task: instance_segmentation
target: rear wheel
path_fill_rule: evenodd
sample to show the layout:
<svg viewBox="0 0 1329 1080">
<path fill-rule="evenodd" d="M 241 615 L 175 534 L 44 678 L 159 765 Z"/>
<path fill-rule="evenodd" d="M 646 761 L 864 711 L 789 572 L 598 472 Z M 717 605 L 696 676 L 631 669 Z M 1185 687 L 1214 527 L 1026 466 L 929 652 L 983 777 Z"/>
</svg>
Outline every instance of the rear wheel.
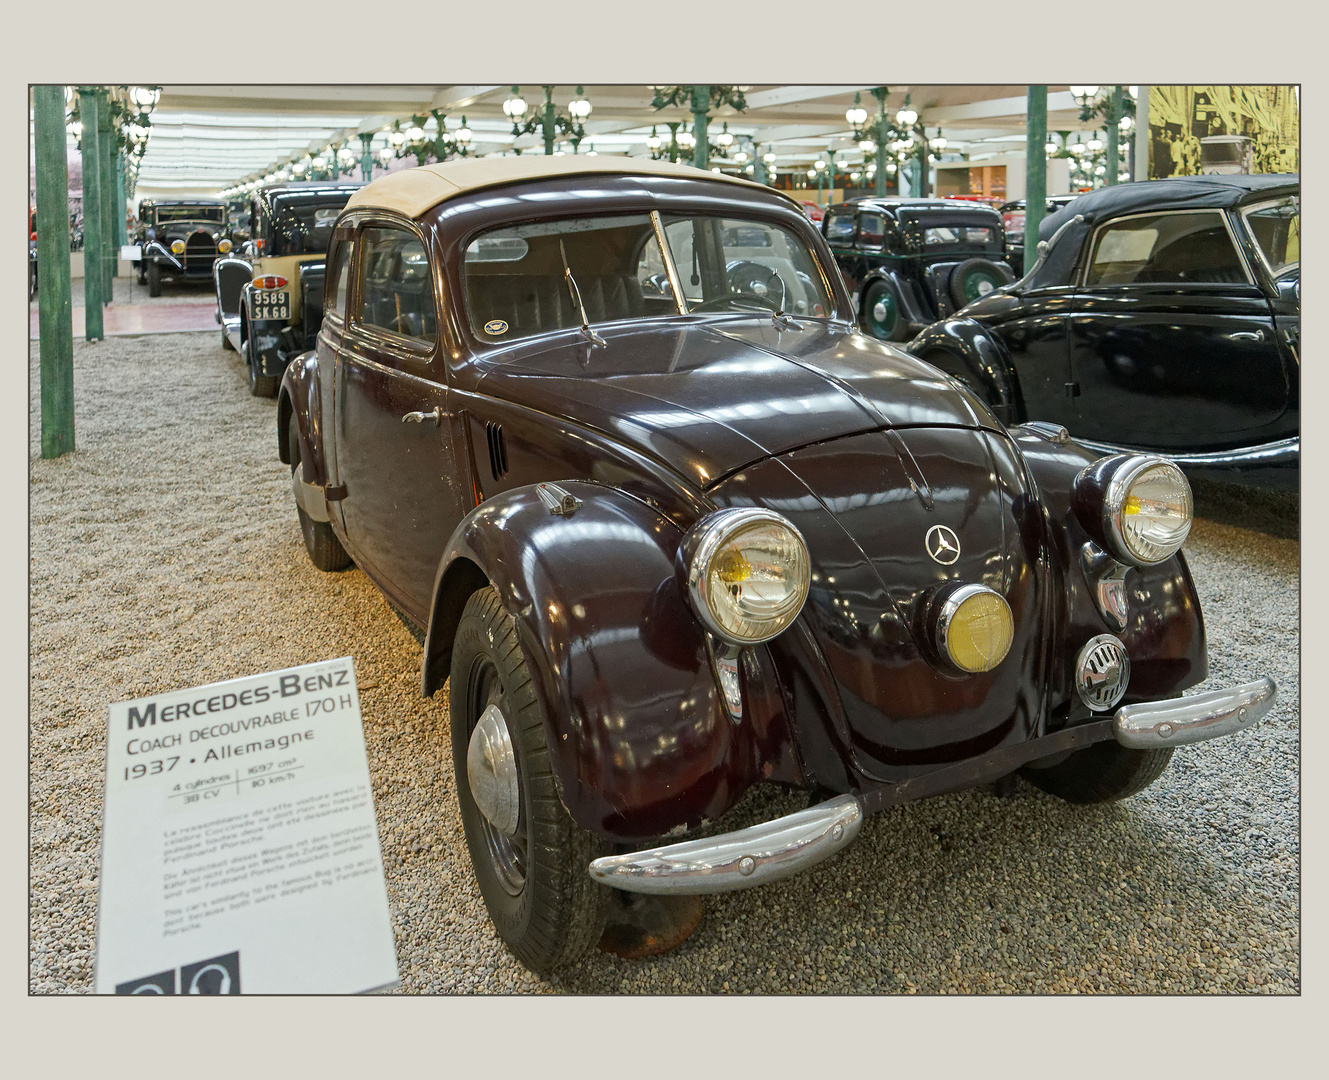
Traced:
<svg viewBox="0 0 1329 1080">
<path fill-rule="evenodd" d="M 871 284 L 864 293 L 860 308 L 860 322 L 864 330 L 877 339 L 887 341 L 901 341 L 909 336 L 908 322 L 903 313 L 895 287 L 888 281 L 879 279 Z"/>
<path fill-rule="evenodd" d="M 252 335 L 244 339 L 242 344 L 244 357 L 248 371 L 248 379 L 251 395 L 258 397 L 274 397 L 277 391 L 279 379 L 275 376 L 265 376 L 259 373 L 259 365 L 253 351 L 253 340 Z"/>
<path fill-rule="evenodd" d="M 326 572 L 335 572 L 351 565 L 352 560 L 333 531 L 330 523 L 316 521 L 310 517 L 297 502 L 296 507 L 307 552 L 311 561 L 316 568 Z M 301 467 L 300 447 L 296 422 L 292 416 L 288 431 L 288 447 L 293 477 Z"/>
<path fill-rule="evenodd" d="M 146 274 L 148 289 L 150 297 L 160 297 L 162 289 L 161 272 L 160 266 L 154 262 L 149 262 L 147 268 Z"/>
<path fill-rule="evenodd" d="M 949 279 L 949 293 L 957 309 L 962 308 L 1014 280 L 1014 276 L 1006 266 L 981 258 L 972 258 L 961 263 L 953 269 Z"/>
<path fill-rule="evenodd" d="M 1135 795 L 1157 780 L 1166 768 L 1173 754 L 1172 747 L 1149 750 L 1130 749 L 1112 741 L 1104 741 L 1074 752 L 1060 762 L 1047 768 L 1026 767 L 1021 773 L 1030 783 L 1051 794 L 1075 804 L 1091 804 L 1117 801 Z"/>
<path fill-rule="evenodd" d="M 588 864 L 611 850 L 610 843 L 576 826 L 561 802 L 551 767 L 541 708 L 534 693 L 532 677 L 518 645 L 515 626 L 492 586 L 473 593 L 465 607 L 454 638 L 449 685 L 452 751 L 462 821 L 477 883 L 497 932 L 515 957 L 538 974 L 577 961 L 597 943 L 603 931 L 612 892 L 589 877 Z M 478 796 L 472 785 L 472 774 L 483 787 Z"/>
</svg>

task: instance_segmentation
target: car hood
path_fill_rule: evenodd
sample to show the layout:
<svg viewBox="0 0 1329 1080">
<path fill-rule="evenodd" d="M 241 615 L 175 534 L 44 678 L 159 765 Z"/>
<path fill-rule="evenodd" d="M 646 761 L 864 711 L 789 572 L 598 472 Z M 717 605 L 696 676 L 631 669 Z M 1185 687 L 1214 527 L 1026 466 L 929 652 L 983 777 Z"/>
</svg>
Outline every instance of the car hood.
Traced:
<svg viewBox="0 0 1329 1080">
<path fill-rule="evenodd" d="M 755 318 L 684 319 L 596 328 L 606 343 L 596 347 L 577 331 L 515 346 L 482 360 L 479 391 L 604 432 L 660 459 L 702 490 L 749 463 L 807 445 L 870 430 L 931 426 L 1002 429 L 978 398 L 928 364 L 836 324 L 807 320 L 798 329 L 778 327 L 770 316 Z"/>
</svg>

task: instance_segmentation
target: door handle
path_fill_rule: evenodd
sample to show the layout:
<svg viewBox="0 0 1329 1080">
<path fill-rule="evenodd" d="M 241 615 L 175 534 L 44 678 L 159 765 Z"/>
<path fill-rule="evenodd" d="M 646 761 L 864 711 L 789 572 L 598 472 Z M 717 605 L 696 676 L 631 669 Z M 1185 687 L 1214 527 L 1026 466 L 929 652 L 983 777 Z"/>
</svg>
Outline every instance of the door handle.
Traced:
<svg viewBox="0 0 1329 1080">
<path fill-rule="evenodd" d="M 1259 341 L 1263 339 L 1263 332 L 1259 330 L 1253 331 L 1238 331 L 1227 334 L 1228 339 L 1234 341 Z"/>
<path fill-rule="evenodd" d="M 409 422 L 420 423 L 427 419 L 432 419 L 437 427 L 440 425 L 442 416 L 440 408 L 436 406 L 431 412 L 425 412 L 417 411 L 409 412 L 402 416 L 402 422 L 405 423 Z"/>
</svg>

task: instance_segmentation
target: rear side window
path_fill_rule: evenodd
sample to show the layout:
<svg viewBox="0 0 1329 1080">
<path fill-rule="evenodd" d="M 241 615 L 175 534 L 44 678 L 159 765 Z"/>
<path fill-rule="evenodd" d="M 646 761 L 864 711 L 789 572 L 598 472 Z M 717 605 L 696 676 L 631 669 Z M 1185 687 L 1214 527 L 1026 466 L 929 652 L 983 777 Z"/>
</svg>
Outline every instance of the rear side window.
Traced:
<svg viewBox="0 0 1329 1080">
<path fill-rule="evenodd" d="M 885 233 L 885 219 L 882 215 L 874 213 L 864 213 L 860 215 L 859 224 L 858 246 L 867 249 L 875 249 L 880 248 L 883 242 Z"/>
<path fill-rule="evenodd" d="M 851 241 L 854 234 L 855 223 L 853 210 L 837 212 L 833 211 L 827 214 L 825 228 L 825 236 L 829 243 L 847 243 Z"/>
<path fill-rule="evenodd" d="M 342 239 L 334 243 L 331 255 L 324 306 L 325 313 L 342 317 L 348 290 L 350 268 L 353 264 L 353 241 L 349 239 Z"/>
<path fill-rule="evenodd" d="M 1247 279 L 1220 212 L 1206 211 L 1136 216 L 1106 225 L 1096 234 L 1086 278 L 1086 285 L 1118 285 L 1164 283 L 1245 283 Z"/>
<path fill-rule="evenodd" d="M 375 327 L 397 336 L 431 344 L 436 334 L 436 315 L 427 256 L 419 239 L 412 233 L 400 228 L 375 226 L 362 229 L 358 246 L 361 252 L 358 320 L 362 325 Z"/>
</svg>

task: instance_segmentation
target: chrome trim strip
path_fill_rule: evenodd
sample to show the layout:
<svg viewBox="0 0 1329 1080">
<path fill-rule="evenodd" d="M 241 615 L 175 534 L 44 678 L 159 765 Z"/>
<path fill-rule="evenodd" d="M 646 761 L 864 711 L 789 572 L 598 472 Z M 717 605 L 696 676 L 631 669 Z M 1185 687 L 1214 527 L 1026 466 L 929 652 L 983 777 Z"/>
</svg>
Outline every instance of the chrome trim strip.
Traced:
<svg viewBox="0 0 1329 1080">
<path fill-rule="evenodd" d="M 661 216 L 658 211 L 652 210 L 650 216 L 657 242 L 661 250 L 667 275 L 674 293 L 677 311 L 680 316 L 688 313 L 681 286 L 681 281 L 665 235 Z"/>
<path fill-rule="evenodd" d="M 1113 737 L 1123 746 L 1138 749 L 1151 749 L 1199 742 L 1223 736 L 1252 726 L 1266 715 L 1277 699 L 1277 686 L 1273 679 L 1267 676 L 1253 682 L 1184 698 L 1128 705 L 1118 710 L 1113 719 Z"/>
<path fill-rule="evenodd" d="M 1121 632 L 1127 625 L 1128 600 L 1124 580 L 1130 566 L 1119 561 L 1096 544 L 1090 541 L 1083 544 L 1080 550 L 1080 564 L 1086 581 L 1093 590 L 1095 603 L 1103 620 Z"/>
<path fill-rule="evenodd" d="M 1199 453 L 1180 453 L 1169 451 L 1144 451 L 1134 448 L 1076 438 L 1072 436 L 1080 445 L 1103 454 L 1124 453 L 1132 454 L 1149 453 L 1164 455 L 1166 459 L 1180 466 L 1256 466 L 1294 464 L 1299 463 L 1299 436 L 1253 447 L 1233 450 Z"/>
<path fill-rule="evenodd" d="M 780 880 L 815 865 L 846 847 L 857 835 L 864 819 L 864 807 L 858 798 L 848 793 L 807 809 L 742 830 L 633 853 L 599 858 L 589 864 L 590 877 L 610 887 L 637 893 L 695 895 L 733 891 Z"/>
</svg>

